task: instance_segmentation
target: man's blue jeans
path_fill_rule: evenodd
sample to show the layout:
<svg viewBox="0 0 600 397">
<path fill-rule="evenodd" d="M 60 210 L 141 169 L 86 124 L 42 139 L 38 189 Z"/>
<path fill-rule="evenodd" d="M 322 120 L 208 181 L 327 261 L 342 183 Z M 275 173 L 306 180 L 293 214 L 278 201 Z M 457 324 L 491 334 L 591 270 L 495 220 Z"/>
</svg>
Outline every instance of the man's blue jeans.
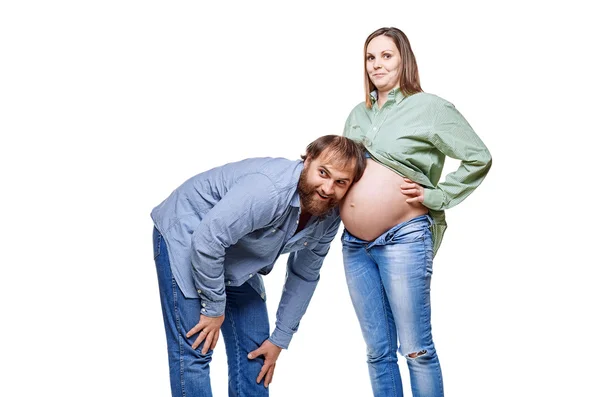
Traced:
<svg viewBox="0 0 600 397">
<path fill-rule="evenodd" d="M 200 300 L 185 298 L 172 275 L 166 244 L 161 234 L 155 227 L 153 235 L 154 254 L 158 278 L 161 303 L 167 340 L 172 397 L 212 397 L 209 373 L 209 366 L 212 356 L 212 350 L 205 355 L 201 353 L 203 342 L 196 350 L 192 349 L 193 341 L 197 338 L 197 334 L 188 339 L 185 334 L 200 321 Z M 248 353 L 258 348 L 269 336 L 269 324 L 266 304 L 255 290 L 246 283 L 239 287 L 226 287 L 227 297 L 224 322 L 221 328 L 227 354 L 229 385 L 229 397 L 268 396 L 268 389 L 262 384 L 257 384 L 256 380 L 263 364 L 262 357 L 252 360 L 247 359 Z"/>
<path fill-rule="evenodd" d="M 413 397 L 443 397 L 443 386 L 441 370 L 432 337 L 430 317 L 430 286 L 433 259 L 432 238 L 430 230 L 431 217 L 423 215 L 393 227 L 372 242 L 363 241 L 344 231 L 342 238 L 345 273 L 350 294 L 367 348 L 367 360 L 373 393 L 377 397 L 388 397 L 403 396 L 401 379 L 397 359 L 397 350 L 407 358 Z"/>
</svg>

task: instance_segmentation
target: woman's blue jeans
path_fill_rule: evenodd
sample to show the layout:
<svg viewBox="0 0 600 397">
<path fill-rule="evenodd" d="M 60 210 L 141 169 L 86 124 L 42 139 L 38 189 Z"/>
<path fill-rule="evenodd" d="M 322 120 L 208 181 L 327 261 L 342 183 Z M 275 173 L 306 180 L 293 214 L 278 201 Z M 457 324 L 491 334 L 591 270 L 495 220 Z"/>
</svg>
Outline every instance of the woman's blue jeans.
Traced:
<svg viewBox="0 0 600 397">
<path fill-rule="evenodd" d="M 212 397 L 209 373 L 209 366 L 212 356 L 212 351 L 202 355 L 203 342 L 196 350 L 191 347 L 198 334 L 187 339 L 186 333 L 197 324 L 200 318 L 200 300 L 185 298 L 172 275 L 166 244 L 161 234 L 155 227 L 153 235 L 154 255 L 158 278 L 161 303 L 167 339 L 172 397 Z M 257 384 L 256 380 L 264 362 L 261 356 L 251 361 L 247 357 L 248 353 L 258 348 L 269 336 L 269 323 L 266 305 L 257 292 L 247 283 L 239 287 L 227 287 L 225 317 L 221 330 L 225 345 L 228 365 L 229 397 L 261 397 L 268 396 L 268 389 L 262 384 Z"/>
<path fill-rule="evenodd" d="M 367 360 L 373 393 L 377 397 L 390 397 L 403 396 L 402 384 L 397 359 L 397 351 L 407 358 L 413 397 L 443 397 L 443 383 L 440 365 L 433 342 L 431 328 L 430 287 L 433 257 L 432 238 L 430 230 L 431 217 L 424 215 L 395 226 L 371 242 L 361 240 L 344 231 L 342 238 L 345 273 L 351 298 L 367 347 Z"/>
</svg>

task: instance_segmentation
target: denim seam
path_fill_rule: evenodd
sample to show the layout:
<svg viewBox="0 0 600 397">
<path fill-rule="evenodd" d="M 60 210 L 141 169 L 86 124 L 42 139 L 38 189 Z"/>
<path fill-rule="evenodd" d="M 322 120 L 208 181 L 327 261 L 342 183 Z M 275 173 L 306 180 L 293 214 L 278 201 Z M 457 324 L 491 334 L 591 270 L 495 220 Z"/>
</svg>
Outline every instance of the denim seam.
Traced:
<svg viewBox="0 0 600 397">
<path fill-rule="evenodd" d="M 176 324 L 178 341 L 179 349 L 180 381 L 182 393 L 182 397 L 186 397 L 184 374 L 184 361 L 183 346 L 181 326 L 180 319 L 180 315 L 178 306 L 177 293 L 177 285 L 175 280 L 172 276 L 172 290 L 173 294 L 174 308 Z"/>
<path fill-rule="evenodd" d="M 426 312 L 424 303 L 428 294 L 430 295 L 430 291 L 428 292 L 423 288 L 423 293 L 421 297 L 422 301 L 421 308 L 422 308 L 419 334 L 420 336 L 420 345 L 418 349 L 415 353 L 423 350 L 423 329 L 425 313 Z M 422 273 L 423 281 L 426 282 L 427 278 L 427 252 L 426 248 L 425 239 L 421 237 L 421 244 L 423 252 Z M 431 326 L 431 303 L 430 301 L 429 306 L 430 317 L 429 322 L 429 329 Z M 431 287 L 431 278 L 430 283 L 429 290 Z M 430 329 L 430 334 L 432 330 Z M 432 340 L 432 334 L 431 337 Z"/>
<path fill-rule="evenodd" d="M 423 237 L 422 242 L 424 255 L 423 272 L 425 279 L 427 276 L 428 249 L 428 248 Z M 441 372 L 441 368 L 438 357 L 438 362 L 436 370 L 437 379 L 439 387 L 441 392 L 441 396 L 444 396 L 443 389 L 443 384 Z M 431 337 L 431 344 L 433 344 L 433 339 L 431 323 L 431 297 L 430 297 L 429 310 L 430 314 L 429 319 L 429 330 Z M 424 312 L 421 312 L 421 327 L 423 323 Z M 423 350 L 423 342 L 421 339 L 421 346 L 418 351 Z M 427 292 L 424 291 L 423 299 L 425 299 Z M 431 283 L 432 275 L 430 277 L 430 289 L 431 287 Z M 431 272 L 433 275 L 433 268 Z M 429 290 L 429 297 L 431 294 Z M 428 348 L 428 353 L 430 353 L 429 350 Z M 419 333 L 422 335 L 422 332 Z"/>
<path fill-rule="evenodd" d="M 236 327 L 235 326 L 234 316 L 231 313 L 231 309 L 226 306 L 226 311 L 227 313 L 226 318 L 228 318 L 230 322 L 234 339 L 235 341 L 234 347 L 235 351 L 235 360 L 236 364 L 235 371 L 235 386 L 238 397 L 242 395 L 241 391 L 240 372 L 241 367 L 240 352 L 240 345 Z"/>
<path fill-rule="evenodd" d="M 395 341 L 392 341 L 390 333 L 390 324 L 388 323 L 386 327 L 386 330 L 388 342 L 388 347 L 392 347 L 394 348 L 389 350 L 394 353 L 391 354 L 396 354 L 396 347 L 394 344 Z M 387 365 L 388 370 L 388 374 L 390 378 L 393 390 L 394 395 L 397 395 L 396 386 L 394 379 L 394 375 L 392 372 L 392 368 L 389 362 Z M 382 297 L 382 302 L 385 308 L 385 304 L 386 292 L 383 283 L 381 283 Z M 391 325 L 395 327 L 395 323 Z M 392 315 L 393 318 L 393 312 Z"/>
<path fill-rule="evenodd" d="M 431 334 L 431 301 L 430 297 L 431 293 L 427 291 L 424 287 L 421 297 L 421 309 L 419 325 L 419 344 L 415 347 L 415 351 L 407 354 L 416 353 L 424 350 L 430 351 L 429 347 L 433 342 L 433 338 Z M 423 336 L 423 330 L 425 323 L 425 315 L 426 311 L 424 303 L 427 299 L 427 295 L 429 295 L 429 328 L 431 343 L 424 343 Z M 421 244 L 423 252 L 422 270 L 422 274 L 423 282 L 425 282 L 427 278 L 427 263 L 428 261 L 427 246 L 425 242 L 425 238 L 421 238 Z M 430 280 L 429 291 L 431 287 L 431 276 Z"/>
<path fill-rule="evenodd" d="M 162 234 L 158 234 L 156 240 L 156 251 L 154 257 L 154 259 L 158 258 L 159 255 L 160 257 L 161 248 L 160 250 Z"/>
<path fill-rule="evenodd" d="M 429 328 L 431 340 L 431 344 L 433 345 L 433 335 L 431 321 L 432 311 L 431 306 L 431 284 L 433 276 L 433 257 L 432 260 L 432 266 L 430 279 L 429 294 L 429 313 L 430 311 L 429 320 Z M 443 378 L 441 372 L 441 365 L 439 361 L 439 356 L 437 362 L 437 377 L 441 394 L 442 397 L 444 394 L 443 382 Z M 426 243 L 424 238 L 423 242 L 425 257 L 425 273 L 427 273 L 427 263 L 429 260 L 429 250 Z M 432 250 L 433 248 L 433 242 L 432 244 Z"/>
</svg>

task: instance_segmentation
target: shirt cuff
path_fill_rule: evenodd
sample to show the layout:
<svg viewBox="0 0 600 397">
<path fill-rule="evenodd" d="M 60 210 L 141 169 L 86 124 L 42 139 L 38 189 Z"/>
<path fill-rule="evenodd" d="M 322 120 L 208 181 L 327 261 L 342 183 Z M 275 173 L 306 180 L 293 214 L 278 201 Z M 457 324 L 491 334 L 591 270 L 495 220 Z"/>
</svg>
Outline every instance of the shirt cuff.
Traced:
<svg viewBox="0 0 600 397">
<path fill-rule="evenodd" d="M 293 335 L 292 333 L 286 332 L 281 329 L 276 327 L 269 339 L 270 342 L 279 347 L 283 349 L 287 349 L 291 341 Z"/>
<path fill-rule="evenodd" d="M 218 317 L 223 315 L 225 311 L 226 301 L 211 302 L 201 297 L 201 314 L 208 317 Z"/>
<path fill-rule="evenodd" d="M 425 188 L 424 193 L 424 198 L 423 205 L 428 208 L 434 210 L 441 210 L 443 206 L 444 202 L 445 195 L 441 190 L 437 189 L 431 189 Z"/>
</svg>

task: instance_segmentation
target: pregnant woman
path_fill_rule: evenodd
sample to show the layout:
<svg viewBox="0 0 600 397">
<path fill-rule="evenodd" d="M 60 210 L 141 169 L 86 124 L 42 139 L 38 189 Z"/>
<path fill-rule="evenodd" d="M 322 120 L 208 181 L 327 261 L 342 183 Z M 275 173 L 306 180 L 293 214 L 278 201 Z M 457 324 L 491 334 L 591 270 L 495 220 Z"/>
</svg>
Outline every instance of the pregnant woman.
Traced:
<svg viewBox="0 0 600 397">
<path fill-rule="evenodd" d="M 397 350 L 407 359 L 413 397 L 443 397 L 442 373 L 432 337 L 430 301 L 430 287 L 433 258 L 440 244 L 446 226 L 443 211 L 463 201 L 484 179 L 491 166 L 491 157 L 488 149 L 452 104 L 421 89 L 416 61 L 408 40 L 401 30 L 393 28 L 380 28 L 367 37 L 364 47 L 365 99 L 352 110 L 345 125 L 344 136 L 364 143 L 369 159 L 362 179 L 351 188 L 341 206 L 341 215 L 345 228 L 342 239 L 345 271 L 349 291 L 367 348 L 367 359 L 373 394 L 382 397 L 403 396 L 402 385 L 397 359 Z M 460 160 L 460 166 L 439 182 L 446 156 Z"/>
</svg>

